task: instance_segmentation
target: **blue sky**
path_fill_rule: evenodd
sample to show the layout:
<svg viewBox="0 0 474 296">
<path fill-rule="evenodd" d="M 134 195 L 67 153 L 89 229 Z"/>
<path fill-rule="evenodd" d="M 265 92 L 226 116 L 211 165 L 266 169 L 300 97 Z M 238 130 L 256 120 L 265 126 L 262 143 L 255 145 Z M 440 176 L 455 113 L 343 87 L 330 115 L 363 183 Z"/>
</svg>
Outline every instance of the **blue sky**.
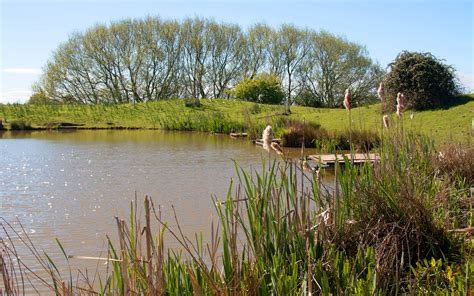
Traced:
<svg viewBox="0 0 474 296">
<path fill-rule="evenodd" d="M 90 0 L 83 1 L 71 0 L 0 0 L 0 102 L 24 102 L 31 93 L 31 84 L 38 79 L 42 68 L 60 43 L 65 42 L 71 33 L 84 30 L 98 23 L 108 23 L 126 18 L 141 18 L 147 16 L 158 16 L 165 18 L 181 19 L 196 16 L 208 17 L 220 21 L 238 23 L 244 28 L 256 22 L 264 22 L 277 28 L 281 23 L 288 23 L 317 30 L 323 29 L 342 36 L 366 46 L 372 58 L 385 66 L 394 59 L 399 52 L 403 50 L 431 52 L 456 68 L 460 80 L 470 91 L 474 91 L 474 38 L 473 1 L 453 0 L 449 1 L 407 0 L 372 0 L 358 1 L 352 0 L 276 1 L 243 0 L 205 1 L 162 1 L 140 0 L 136 1 Z"/>
</svg>

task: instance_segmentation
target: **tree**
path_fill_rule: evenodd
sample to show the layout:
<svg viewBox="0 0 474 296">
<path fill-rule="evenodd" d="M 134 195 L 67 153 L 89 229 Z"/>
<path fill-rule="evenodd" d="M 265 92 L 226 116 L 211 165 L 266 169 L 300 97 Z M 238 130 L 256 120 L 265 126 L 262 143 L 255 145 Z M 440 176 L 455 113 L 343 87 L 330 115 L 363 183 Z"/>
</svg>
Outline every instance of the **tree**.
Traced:
<svg viewBox="0 0 474 296">
<path fill-rule="evenodd" d="M 247 69 L 245 75 L 246 78 L 252 78 L 259 73 L 265 72 L 265 68 L 268 64 L 269 48 L 271 37 L 274 32 L 270 27 L 264 24 L 256 24 L 249 29 L 247 35 L 247 49 L 245 58 L 245 62 Z"/>
<path fill-rule="evenodd" d="M 302 88 L 305 92 L 306 104 L 314 106 L 338 107 L 342 106 L 342 100 L 345 90 L 350 86 L 352 93 L 351 99 L 355 105 L 373 101 L 376 97 L 375 90 L 383 74 L 383 70 L 369 58 L 367 51 L 364 47 L 358 44 L 350 42 L 344 39 L 323 31 L 318 33 L 311 31 L 309 39 L 311 49 L 308 56 L 300 66 L 298 70 L 298 75 L 301 80 Z M 316 100 L 319 102 L 311 102 L 311 100 Z"/>
<path fill-rule="evenodd" d="M 295 100 L 295 104 L 302 106 L 305 106 L 317 108 L 324 107 L 324 106 L 321 100 L 310 90 L 306 88 L 302 88 L 295 97 L 294 102 Z"/>
<path fill-rule="evenodd" d="M 183 53 L 181 61 L 183 83 L 185 87 L 185 96 L 196 98 L 206 98 L 208 95 L 205 79 L 207 72 L 206 66 L 210 50 L 209 50 L 208 45 L 210 42 L 206 39 L 209 37 L 206 33 L 209 22 L 203 19 L 196 18 L 194 19 L 186 19 L 182 25 Z"/>
<path fill-rule="evenodd" d="M 417 110 L 421 110 L 439 107 L 448 103 L 460 90 L 455 78 L 455 71 L 453 67 L 445 64 L 430 53 L 425 53 L 402 51 L 390 65 L 390 70 L 384 82 L 386 97 L 386 102 L 390 107 L 394 109 L 397 93 L 401 92 L 405 95 L 405 100 L 404 104 L 406 108 L 411 108 Z"/>
<path fill-rule="evenodd" d="M 285 96 L 280 83 L 279 79 L 275 75 L 265 74 L 261 74 L 251 78 L 247 78 L 240 82 L 230 93 L 235 99 L 249 101 L 258 103 L 273 104 L 281 104 Z"/>
<path fill-rule="evenodd" d="M 209 82 L 211 90 L 211 98 L 219 98 L 223 96 L 226 89 L 230 87 L 230 84 L 234 84 L 243 77 L 242 69 L 244 66 L 244 55 L 246 48 L 246 39 L 239 26 L 223 24 L 211 23 L 208 30 L 210 44 L 209 42 L 208 46 L 210 49 L 210 60 L 207 66 L 209 73 Z"/>
<path fill-rule="evenodd" d="M 39 91 L 33 93 L 30 97 L 28 101 L 28 104 L 35 104 L 37 105 L 50 104 L 54 103 L 46 94 L 43 90 L 39 90 Z"/>
<path fill-rule="evenodd" d="M 297 97 L 312 105 L 339 106 L 345 88 L 351 85 L 356 103 L 375 97 L 374 83 L 378 80 L 379 67 L 368 58 L 365 48 L 357 44 L 348 42 L 338 37 L 285 25 L 275 30 L 263 24 L 256 24 L 245 32 L 237 25 L 217 22 L 200 18 L 187 19 L 181 22 L 163 20 L 155 16 L 143 19 L 125 20 L 106 25 L 97 25 L 82 33 L 73 34 L 67 41 L 59 46 L 45 67 L 39 85 L 48 97 L 59 102 L 92 104 L 107 103 L 134 103 L 173 98 L 227 98 L 230 90 L 243 78 L 255 78 L 260 73 L 269 73 L 277 77 L 286 95 L 287 111 Z M 310 103 L 317 99 L 320 103 Z"/>
<path fill-rule="evenodd" d="M 305 58 L 309 49 L 307 39 L 307 32 L 290 25 L 283 25 L 278 32 L 274 34 L 274 38 L 270 55 L 271 59 L 271 70 L 275 75 L 279 75 L 286 89 L 286 112 L 290 113 L 290 107 L 293 102 L 293 95 L 299 85 L 294 80 L 294 75 L 297 69 Z"/>
</svg>

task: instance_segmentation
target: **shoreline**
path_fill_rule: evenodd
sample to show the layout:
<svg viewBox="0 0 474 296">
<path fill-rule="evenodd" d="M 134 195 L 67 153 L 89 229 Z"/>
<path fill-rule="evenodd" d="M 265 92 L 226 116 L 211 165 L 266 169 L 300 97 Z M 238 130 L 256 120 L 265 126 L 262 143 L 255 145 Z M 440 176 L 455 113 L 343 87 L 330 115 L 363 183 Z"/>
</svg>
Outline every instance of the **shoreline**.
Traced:
<svg viewBox="0 0 474 296">
<path fill-rule="evenodd" d="M 201 99 L 201 107 L 186 107 L 183 100 L 175 99 L 137 104 L 105 105 L 42 105 L 0 104 L 0 130 L 67 130 L 162 130 L 207 132 L 213 134 L 247 133 L 250 138 L 257 138 L 266 125 L 271 124 L 277 138 L 285 128 L 285 121 L 298 121 L 319 126 L 329 132 L 347 132 L 349 125 L 347 111 L 343 109 L 332 109 L 292 106 L 290 115 L 283 115 L 281 111 L 284 106 L 259 104 L 243 101 L 216 99 Z M 414 132 L 426 135 L 438 143 L 455 142 L 472 142 L 474 134 L 471 127 L 474 108 L 474 95 L 469 95 L 470 100 L 446 109 L 413 112 L 415 119 L 410 119 L 411 111 L 404 112 L 405 118 L 402 123 L 404 131 Z M 380 104 L 363 106 L 352 108 L 352 130 L 369 131 L 381 134 L 381 117 Z M 397 119 L 394 113 L 388 113 L 393 131 L 398 128 Z"/>
</svg>

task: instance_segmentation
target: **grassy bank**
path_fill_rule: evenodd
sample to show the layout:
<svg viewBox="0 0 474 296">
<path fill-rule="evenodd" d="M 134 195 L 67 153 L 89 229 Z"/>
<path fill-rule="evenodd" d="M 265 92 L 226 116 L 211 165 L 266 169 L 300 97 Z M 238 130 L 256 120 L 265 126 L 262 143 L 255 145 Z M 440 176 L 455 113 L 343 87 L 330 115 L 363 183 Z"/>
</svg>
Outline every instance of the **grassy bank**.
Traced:
<svg viewBox="0 0 474 296">
<path fill-rule="evenodd" d="M 344 168 L 336 168 L 335 190 L 326 187 L 319 179 L 317 174 L 303 172 L 304 165 L 287 160 L 262 165 L 262 173 L 246 171 L 237 167 L 238 184 L 230 184 L 228 196 L 213 199 L 219 221 L 211 227 L 211 242 L 201 242 L 199 235 L 190 239 L 182 234 L 177 216 L 177 227 L 169 228 L 150 199 L 144 199 L 144 217 L 137 216 L 136 205 L 131 209 L 129 221 L 116 218 L 120 242 L 110 242 L 109 250 L 102 260 L 109 261 L 107 271 L 98 275 L 84 272 L 64 277 L 53 262 L 27 239 L 22 240 L 40 262 L 51 276 L 40 281 L 43 287 L 59 295 L 89 294 L 112 295 L 364 295 L 469 295 L 473 293 L 474 260 L 472 239 L 465 230 L 473 228 L 473 217 L 474 151 L 452 146 L 443 151 L 438 151 L 429 139 L 417 136 L 391 134 L 384 137 L 379 164 L 354 168 L 347 160 Z M 21 293 L 23 285 L 29 285 L 27 263 L 17 256 L 13 238 L 19 234 L 15 227 L 2 223 L 7 234 L 1 246 L 0 258 L 2 278 L 6 293 Z M 177 253 L 166 250 L 165 232 L 180 242 L 183 251 Z M 158 221 L 158 228 L 152 226 L 153 219 Z M 61 249 L 68 261 L 67 250 Z"/>
<path fill-rule="evenodd" d="M 289 116 L 283 115 L 285 109 L 281 106 L 261 105 L 247 102 L 227 100 L 202 100 L 200 107 L 186 107 L 184 100 L 167 100 L 133 105 L 128 104 L 116 105 L 0 105 L 0 116 L 3 120 L 5 128 L 72 128 L 140 128 L 151 129 L 156 128 L 174 130 L 187 130 L 222 133 L 246 131 L 252 135 L 258 135 L 265 125 L 272 124 L 278 137 L 281 133 L 285 121 L 289 119 L 318 124 L 323 128 L 329 131 L 347 131 L 349 124 L 347 111 L 343 109 L 326 109 L 295 106 L 291 108 L 292 112 Z M 410 111 L 405 112 L 403 126 L 406 131 L 410 130 L 422 133 L 432 138 L 437 142 L 447 142 L 451 140 L 462 141 L 472 139 L 471 122 L 474 115 L 474 95 L 464 97 L 450 108 L 431 111 L 415 112 L 414 119 L 410 119 Z M 361 107 L 352 109 L 352 129 L 357 130 L 363 130 L 380 131 L 381 125 L 380 104 Z M 396 122 L 395 115 L 391 114 L 391 121 L 395 126 Z"/>
</svg>

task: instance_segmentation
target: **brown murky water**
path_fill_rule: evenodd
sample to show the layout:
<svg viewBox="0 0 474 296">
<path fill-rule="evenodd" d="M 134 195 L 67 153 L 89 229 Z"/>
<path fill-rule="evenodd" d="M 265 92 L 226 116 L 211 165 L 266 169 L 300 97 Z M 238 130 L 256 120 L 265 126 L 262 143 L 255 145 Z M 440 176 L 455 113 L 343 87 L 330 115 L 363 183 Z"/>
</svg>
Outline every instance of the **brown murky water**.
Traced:
<svg viewBox="0 0 474 296">
<path fill-rule="evenodd" d="M 212 193 L 225 198 L 231 178 L 236 178 L 233 159 L 244 168 L 260 168 L 262 158 L 267 157 L 266 151 L 246 140 L 234 140 L 229 137 L 196 133 L 169 132 L 144 130 L 104 130 L 67 132 L 51 131 L 21 132 L 0 132 L 0 217 L 13 224 L 19 219 L 36 246 L 59 260 L 62 256 L 54 238 L 60 239 L 68 254 L 77 255 L 96 256 L 105 251 L 106 233 L 115 238 L 116 228 L 114 216 L 128 218 L 130 203 L 136 192 L 140 204 L 146 194 L 151 196 L 156 204 L 162 205 L 164 220 L 173 221 L 171 205 L 175 207 L 183 230 L 189 235 L 202 231 L 205 239 L 209 233 L 211 221 L 216 221 L 215 211 L 211 197 Z M 94 269 L 96 262 L 73 260 L 72 265 L 76 267 Z M 24 259 L 35 271 L 34 259 L 25 255 Z M 168 241 L 168 247 L 178 247 L 176 242 Z"/>
</svg>

